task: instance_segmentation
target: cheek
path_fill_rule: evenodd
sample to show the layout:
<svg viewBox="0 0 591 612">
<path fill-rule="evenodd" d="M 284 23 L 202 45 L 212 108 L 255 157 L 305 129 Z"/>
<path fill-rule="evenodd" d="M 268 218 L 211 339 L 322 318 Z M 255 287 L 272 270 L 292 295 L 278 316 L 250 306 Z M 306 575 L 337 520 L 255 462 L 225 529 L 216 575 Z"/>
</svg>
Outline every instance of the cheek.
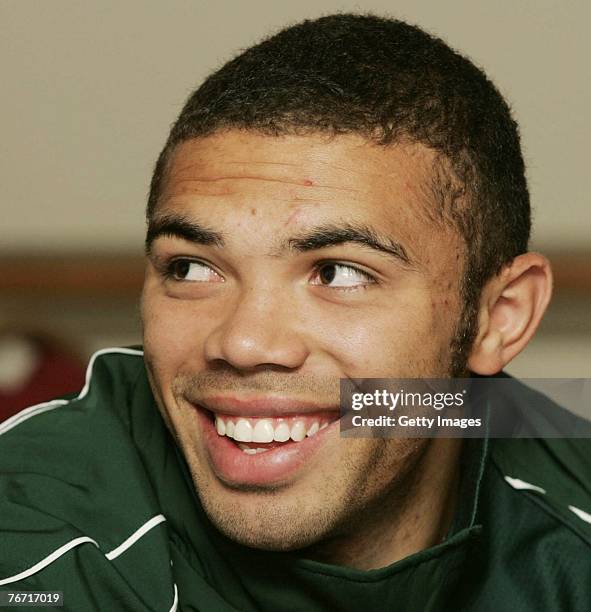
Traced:
<svg viewBox="0 0 591 612">
<path fill-rule="evenodd" d="M 174 375 L 184 363 L 190 362 L 195 363 L 201 355 L 199 349 L 205 336 L 206 320 L 202 313 L 195 313 L 188 302 L 171 298 L 144 290 L 142 301 L 142 314 L 144 350 L 147 357 L 154 365 L 157 372 L 166 376 Z"/>
<path fill-rule="evenodd" d="M 323 317 L 318 328 L 322 338 L 322 344 L 330 355 L 340 363 L 348 376 L 367 377 L 387 377 L 411 375 L 415 374 L 419 363 L 430 363 L 439 360 L 443 346 L 446 346 L 447 338 L 437 309 L 431 307 L 431 301 L 426 294 L 410 293 L 406 296 L 396 295 L 389 301 L 381 300 L 370 307 L 331 317 Z"/>
</svg>

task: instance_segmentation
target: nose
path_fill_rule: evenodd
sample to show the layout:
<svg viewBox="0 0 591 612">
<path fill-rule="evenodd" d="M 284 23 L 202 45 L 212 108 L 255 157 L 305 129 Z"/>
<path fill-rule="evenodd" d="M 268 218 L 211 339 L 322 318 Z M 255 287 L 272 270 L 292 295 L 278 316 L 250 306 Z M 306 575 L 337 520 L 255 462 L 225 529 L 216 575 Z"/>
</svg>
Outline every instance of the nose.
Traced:
<svg viewBox="0 0 591 612">
<path fill-rule="evenodd" d="M 235 368 L 244 370 L 256 368 L 260 366 L 276 366 L 292 369 L 298 368 L 304 363 L 308 355 L 308 350 L 302 333 L 298 328 L 298 314 L 291 297 L 273 287 L 261 288 L 250 287 L 243 290 L 220 314 L 220 322 L 207 337 L 204 345 L 205 359 L 210 362 L 223 360 Z"/>
</svg>

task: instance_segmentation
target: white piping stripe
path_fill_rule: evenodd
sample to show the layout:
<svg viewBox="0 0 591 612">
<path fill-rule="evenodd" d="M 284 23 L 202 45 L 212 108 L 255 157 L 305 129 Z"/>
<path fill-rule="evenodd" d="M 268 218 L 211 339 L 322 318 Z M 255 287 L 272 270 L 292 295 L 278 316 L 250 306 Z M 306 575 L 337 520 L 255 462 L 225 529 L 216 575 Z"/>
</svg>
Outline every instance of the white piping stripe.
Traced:
<svg viewBox="0 0 591 612">
<path fill-rule="evenodd" d="M 91 538 L 86 536 L 81 536 L 65 544 L 37 563 L 28 569 L 16 575 L 4 579 L 0 579 L 0 586 L 23 579 L 40 571 L 74 547 L 86 542 L 92 543 L 99 548 L 99 544 Z M 124 552 L 135 543 L 153 527 L 167 520 L 161 513 L 149 520 L 137 530 L 120 545 L 105 555 L 110 562 Z"/>
<path fill-rule="evenodd" d="M 152 528 L 166 520 L 166 518 L 161 514 L 155 516 L 139 528 L 121 544 L 105 555 L 110 561 L 116 558 L 124 552 Z"/>
<path fill-rule="evenodd" d="M 86 536 L 82 536 L 68 542 L 40 561 L 28 569 L 23 571 L 16 575 L 0 580 L 0 586 L 21 580 L 30 576 L 45 568 L 64 554 L 75 547 L 86 542 L 91 543 L 98 547 L 98 543 L 94 540 Z"/>
<path fill-rule="evenodd" d="M 174 583 L 174 597 L 172 606 L 169 611 L 170 612 L 176 612 L 178 603 L 178 591 L 176 583 Z"/>
<path fill-rule="evenodd" d="M 86 371 L 85 384 L 83 388 L 76 399 L 82 399 L 88 393 L 92 371 L 95 359 L 104 354 L 115 353 L 135 355 L 143 355 L 143 351 L 134 349 L 120 348 L 111 347 L 109 348 L 102 349 L 94 353 L 91 357 Z"/>
<path fill-rule="evenodd" d="M 34 416 L 67 404 L 71 401 L 81 399 L 88 393 L 94 363 L 97 357 L 104 354 L 115 353 L 135 355 L 143 355 L 143 351 L 134 349 L 120 348 L 112 347 L 99 350 L 92 355 L 87 366 L 85 378 L 85 385 L 78 395 L 70 400 L 58 399 L 28 407 L 22 410 L 0 424 L 0 435 L 4 434 L 14 427 Z"/>
<path fill-rule="evenodd" d="M 504 476 L 505 480 L 514 488 L 518 490 L 531 490 L 539 492 L 543 494 L 547 492 L 542 488 L 522 480 L 518 478 L 513 478 L 508 476 Z"/>
<path fill-rule="evenodd" d="M 0 435 L 8 431 L 22 422 L 33 416 L 69 403 L 69 400 L 58 399 L 32 406 L 24 409 L 4 421 L 0 426 Z"/>
<path fill-rule="evenodd" d="M 520 490 L 533 490 L 544 494 L 547 492 L 542 488 L 526 482 L 520 479 L 507 476 L 504 476 L 505 480 L 514 488 Z M 591 514 L 590 514 L 575 506 L 569 505 L 568 509 L 576 515 L 582 520 L 590 524 L 591 524 Z"/>
<path fill-rule="evenodd" d="M 591 524 L 591 514 L 588 513 L 582 510 L 581 509 L 571 505 L 567 507 L 582 520 L 590 524 Z"/>
</svg>

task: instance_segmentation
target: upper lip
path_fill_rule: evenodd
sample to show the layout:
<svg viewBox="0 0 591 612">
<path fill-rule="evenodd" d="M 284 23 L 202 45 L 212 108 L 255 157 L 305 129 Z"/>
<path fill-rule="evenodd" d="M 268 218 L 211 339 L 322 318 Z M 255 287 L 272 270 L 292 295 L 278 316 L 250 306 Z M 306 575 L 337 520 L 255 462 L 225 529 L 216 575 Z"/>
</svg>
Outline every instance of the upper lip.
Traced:
<svg viewBox="0 0 591 612">
<path fill-rule="evenodd" d="M 233 396 L 210 396 L 205 398 L 200 398 L 190 401 L 212 412 L 233 416 L 256 417 L 284 417 L 292 415 L 312 414 L 318 412 L 339 412 L 339 404 L 320 403 L 286 397 L 274 396 L 261 396 L 245 398 L 240 398 Z"/>
</svg>

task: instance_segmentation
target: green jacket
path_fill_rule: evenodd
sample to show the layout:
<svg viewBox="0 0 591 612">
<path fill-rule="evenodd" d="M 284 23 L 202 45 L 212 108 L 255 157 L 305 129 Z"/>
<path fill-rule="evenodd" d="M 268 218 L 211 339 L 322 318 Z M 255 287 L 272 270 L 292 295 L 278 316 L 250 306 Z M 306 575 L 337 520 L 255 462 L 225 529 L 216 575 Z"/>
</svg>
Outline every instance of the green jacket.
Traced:
<svg viewBox="0 0 591 612">
<path fill-rule="evenodd" d="M 378 570 L 360 571 L 307 560 L 296 553 L 276 553 L 252 550 L 229 541 L 210 524 L 198 501 L 185 461 L 164 424 L 150 391 L 141 351 L 133 349 L 107 349 L 92 356 L 85 386 L 76 398 L 55 400 L 24 410 L 0 425 L 0 591 L 64 591 L 64 610 L 79 612 L 170 611 L 242 612 L 391 611 L 417 612 L 454 611 L 500 612 L 591 611 L 591 439 L 466 439 L 462 459 L 459 502 L 450 533 L 444 542 Z M 541 395 L 535 400 L 547 407 L 552 403 Z M 523 385 L 523 394 L 531 400 L 532 391 Z"/>
</svg>

